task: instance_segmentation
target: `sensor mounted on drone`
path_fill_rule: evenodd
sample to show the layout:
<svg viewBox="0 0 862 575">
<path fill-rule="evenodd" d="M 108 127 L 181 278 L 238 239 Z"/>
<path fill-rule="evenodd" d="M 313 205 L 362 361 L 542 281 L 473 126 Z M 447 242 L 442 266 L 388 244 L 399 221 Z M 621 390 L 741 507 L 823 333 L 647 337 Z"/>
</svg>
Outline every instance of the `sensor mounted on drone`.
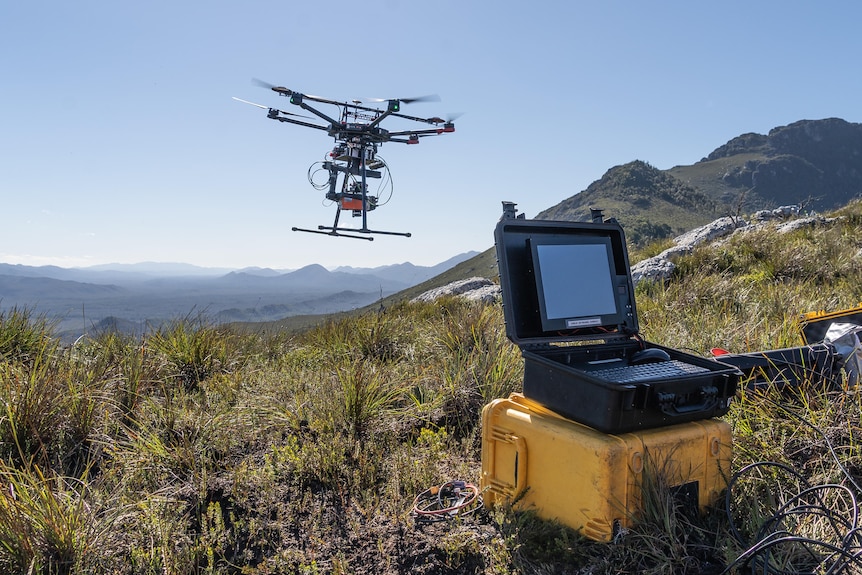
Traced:
<svg viewBox="0 0 862 575">
<path fill-rule="evenodd" d="M 440 101 L 438 96 L 371 100 L 387 104 L 384 109 L 360 105 L 362 101 L 342 102 L 306 94 L 257 80 L 256 83 L 288 98 L 290 103 L 312 114 L 318 118 L 295 114 L 237 98 L 235 100 L 267 110 L 267 118 L 325 131 L 335 140 L 335 145 L 325 161 L 313 164 L 309 171 L 309 180 L 316 189 L 326 190 L 325 199 L 335 202 L 336 210 L 332 226 L 319 225 L 317 230 L 292 227 L 292 231 L 297 231 L 360 239 L 373 240 L 372 234 L 396 235 L 410 237 L 410 232 L 393 232 L 368 229 L 367 213 L 386 203 L 380 199 L 380 193 L 372 194 L 368 192 L 368 179 L 382 179 L 380 189 L 387 183 L 391 194 L 391 180 L 386 162 L 377 156 L 379 146 L 386 142 L 418 144 L 421 138 L 455 132 L 454 117 L 443 119 L 438 117 L 422 118 L 400 113 L 402 105 L 426 101 Z M 433 125 L 433 128 L 394 131 L 385 130 L 380 124 L 389 117 L 395 117 L 418 123 Z M 350 211 L 354 217 L 362 217 L 361 229 L 338 227 L 342 210 Z M 335 106 L 339 111 L 337 120 L 314 107 L 309 102 Z M 327 181 L 316 183 L 313 178 L 315 165 L 328 173 Z M 323 124 L 312 121 L 317 119 L 323 120 Z M 341 186 L 337 183 L 342 175 Z"/>
</svg>

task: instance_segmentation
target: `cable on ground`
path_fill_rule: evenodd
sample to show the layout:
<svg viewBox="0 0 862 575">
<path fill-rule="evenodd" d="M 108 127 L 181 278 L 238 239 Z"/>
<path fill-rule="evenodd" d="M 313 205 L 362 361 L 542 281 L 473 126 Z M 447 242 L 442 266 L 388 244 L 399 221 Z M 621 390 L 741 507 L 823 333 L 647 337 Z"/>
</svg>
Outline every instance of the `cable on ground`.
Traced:
<svg viewBox="0 0 862 575">
<path fill-rule="evenodd" d="M 430 487 L 415 497 L 411 513 L 417 523 L 431 523 L 451 520 L 455 518 L 471 515 L 483 507 L 483 501 L 478 488 L 473 484 L 460 480 L 452 480 L 439 485 Z"/>
</svg>

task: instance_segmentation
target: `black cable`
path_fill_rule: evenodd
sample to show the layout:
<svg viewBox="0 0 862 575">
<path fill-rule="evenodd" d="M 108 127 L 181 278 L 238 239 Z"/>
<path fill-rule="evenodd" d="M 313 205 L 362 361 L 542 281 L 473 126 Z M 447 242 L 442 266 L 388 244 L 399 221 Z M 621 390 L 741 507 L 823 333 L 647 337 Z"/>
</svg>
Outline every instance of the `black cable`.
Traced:
<svg viewBox="0 0 862 575">
<path fill-rule="evenodd" d="M 737 542 L 745 546 L 749 545 L 749 542 L 745 540 L 734 522 L 731 508 L 733 501 L 734 486 L 746 475 L 754 471 L 764 467 L 774 467 L 781 471 L 793 476 L 807 488 L 809 486 L 807 480 L 801 475 L 789 466 L 781 463 L 764 461 L 749 464 L 733 474 L 729 481 L 725 494 L 725 509 L 729 522 L 729 527 L 731 534 Z"/>
<path fill-rule="evenodd" d="M 730 533 L 746 550 L 727 566 L 722 574 L 744 565 L 750 566 L 750 572 L 768 575 L 799 575 L 803 573 L 822 573 L 832 575 L 855 573 L 862 569 L 862 529 L 859 525 L 859 509 L 856 493 L 862 492 L 858 484 L 840 460 L 837 452 L 829 439 L 822 430 L 787 406 L 766 398 L 771 403 L 796 420 L 802 422 L 820 435 L 825 442 L 833 459 L 856 492 L 845 485 L 835 484 L 810 485 L 806 479 L 789 465 L 775 462 L 755 462 L 740 469 L 729 479 L 725 501 Z M 755 493 L 763 493 L 765 497 L 777 498 L 770 515 L 765 517 L 755 531 L 753 544 L 743 536 L 733 517 L 732 510 L 735 492 L 742 481 L 750 480 L 756 473 L 761 480 L 771 482 Z M 792 531 L 797 528 L 806 526 L 812 520 L 825 519 L 833 541 L 811 538 Z M 838 501 L 846 502 L 845 509 L 837 511 L 826 503 L 830 492 L 838 493 Z M 797 483 L 796 493 L 785 498 L 788 477 Z M 786 489 L 770 489 L 779 485 Z"/>
<path fill-rule="evenodd" d="M 381 180 L 377 187 L 378 201 L 377 206 L 379 207 L 388 203 L 392 198 L 394 194 L 394 184 L 391 176 L 391 172 L 388 165 L 384 159 L 377 155 L 376 160 L 382 163 L 382 166 L 385 171 L 385 176 Z M 389 192 L 388 196 L 384 201 L 382 197 L 385 185 L 389 185 Z"/>
<path fill-rule="evenodd" d="M 862 567 L 862 558 L 859 551 L 853 552 L 846 548 L 815 539 L 795 535 L 785 532 L 775 532 L 748 549 L 722 571 L 722 575 L 739 566 L 754 561 L 751 572 L 756 573 L 762 569 L 762 573 L 773 575 L 799 575 L 803 573 L 821 573 L 835 575 L 845 572 L 851 566 Z M 805 571 L 780 569 L 770 565 L 768 551 L 783 544 L 793 544 L 802 547 L 816 564 L 809 566 L 810 570 Z M 809 547 L 820 547 L 830 552 L 830 556 L 823 558 L 812 551 Z M 837 557 L 842 560 L 836 560 L 823 571 L 824 563 Z"/>
<path fill-rule="evenodd" d="M 767 398 L 765 399 L 795 419 L 811 428 L 824 440 L 836 464 L 848 480 L 858 492 L 862 493 L 862 488 L 855 480 L 846 468 L 841 462 L 835 449 L 827 435 L 819 428 L 781 403 L 780 403 Z"/>
<path fill-rule="evenodd" d="M 325 182 L 319 184 L 314 182 L 314 175 L 322 171 L 326 171 L 328 174 L 328 170 L 325 170 L 322 166 L 324 162 L 319 161 L 313 163 L 309 168 L 307 174 L 308 180 L 312 187 L 317 190 L 320 191 L 326 190 L 329 186 L 329 177 L 327 174 L 327 178 Z M 321 167 L 314 169 L 316 165 Z"/>
</svg>

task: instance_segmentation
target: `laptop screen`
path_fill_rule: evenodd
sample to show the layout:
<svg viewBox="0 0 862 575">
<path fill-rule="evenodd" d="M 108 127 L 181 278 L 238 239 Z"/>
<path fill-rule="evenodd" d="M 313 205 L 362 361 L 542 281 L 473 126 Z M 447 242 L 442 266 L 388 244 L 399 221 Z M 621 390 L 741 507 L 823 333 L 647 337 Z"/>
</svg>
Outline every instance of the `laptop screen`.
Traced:
<svg viewBox="0 0 862 575">
<path fill-rule="evenodd" d="M 579 243 L 549 243 L 534 241 L 531 245 L 542 329 L 546 331 L 554 331 L 606 326 L 615 326 L 621 323 L 622 316 L 617 295 L 615 271 L 610 238 L 598 237 L 579 237 Z"/>
</svg>

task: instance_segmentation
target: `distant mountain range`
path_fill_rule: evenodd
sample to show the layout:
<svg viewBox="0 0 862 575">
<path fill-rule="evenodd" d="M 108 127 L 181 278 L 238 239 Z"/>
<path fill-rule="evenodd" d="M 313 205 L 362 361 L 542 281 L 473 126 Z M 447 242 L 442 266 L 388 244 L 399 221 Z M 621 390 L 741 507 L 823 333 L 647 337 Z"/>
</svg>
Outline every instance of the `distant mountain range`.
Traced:
<svg viewBox="0 0 862 575">
<path fill-rule="evenodd" d="M 58 332 L 67 340 L 101 329 L 116 329 L 138 335 L 173 320 L 199 316 L 215 323 L 274 321 L 292 315 L 323 314 L 363 307 L 381 298 L 423 282 L 474 256 L 477 252 L 466 252 L 434 266 L 418 266 L 408 263 L 370 268 L 341 267 L 331 271 L 319 265 L 311 265 L 295 270 L 274 270 L 266 268 L 248 268 L 240 270 L 201 267 L 171 263 L 112 264 L 82 268 L 63 268 L 55 266 L 27 266 L 0 263 L 0 309 L 25 308 L 56 322 Z"/>
<path fill-rule="evenodd" d="M 660 170 L 640 160 L 611 168 L 597 181 L 584 190 L 539 213 L 535 218 L 580 221 L 590 220 L 590 207 L 603 209 L 605 217 L 614 217 L 623 224 L 628 240 L 636 245 L 681 233 L 725 215 L 734 215 L 786 205 L 801 205 L 808 210 L 828 210 L 845 205 L 862 194 L 862 125 L 835 118 L 818 120 L 804 120 L 772 129 L 767 135 L 748 133 L 732 139 L 693 165 Z"/>
</svg>

